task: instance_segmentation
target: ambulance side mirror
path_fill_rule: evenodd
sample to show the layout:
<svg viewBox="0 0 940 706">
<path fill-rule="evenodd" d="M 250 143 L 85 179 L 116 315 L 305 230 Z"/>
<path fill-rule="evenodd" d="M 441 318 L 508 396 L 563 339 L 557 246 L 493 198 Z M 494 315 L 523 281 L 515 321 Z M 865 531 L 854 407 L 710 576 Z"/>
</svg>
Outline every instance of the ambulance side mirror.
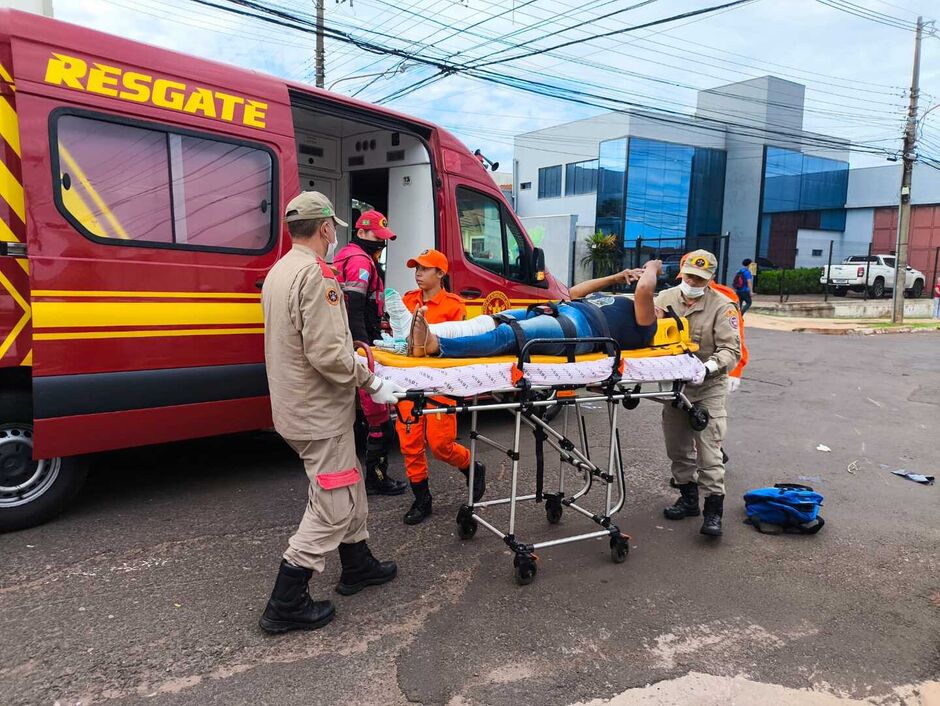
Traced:
<svg viewBox="0 0 940 706">
<path fill-rule="evenodd" d="M 531 250 L 530 259 L 529 274 L 532 283 L 538 286 L 546 285 L 545 264 L 545 257 L 544 252 L 541 248 L 535 247 Z"/>
</svg>

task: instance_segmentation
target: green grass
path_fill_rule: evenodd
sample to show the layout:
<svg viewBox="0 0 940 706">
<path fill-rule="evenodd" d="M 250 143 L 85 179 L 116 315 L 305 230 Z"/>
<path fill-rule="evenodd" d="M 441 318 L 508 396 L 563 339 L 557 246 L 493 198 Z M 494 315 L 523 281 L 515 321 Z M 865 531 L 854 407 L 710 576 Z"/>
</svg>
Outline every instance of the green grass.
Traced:
<svg viewBox="0 0 940 706">
<path fill-rule="evenodd" d="M 891 322 L 881 322 L 883 321 L 868 322 L 859 325 L 870 328 L 901 328 L 924 329 L 940 329 L 940 322 L 935 320 L 928 322 L 905 322 L 902 324 L 895 324 Z"/>
</svg>

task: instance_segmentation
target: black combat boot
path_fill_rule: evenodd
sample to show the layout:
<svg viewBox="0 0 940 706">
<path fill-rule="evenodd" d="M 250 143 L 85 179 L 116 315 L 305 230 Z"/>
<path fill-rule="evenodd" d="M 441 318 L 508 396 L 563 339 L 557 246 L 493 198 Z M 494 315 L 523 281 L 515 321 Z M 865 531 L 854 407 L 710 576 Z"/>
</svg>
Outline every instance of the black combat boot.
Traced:
<svg viewBox="0 0 940 706">
<path fill-rule="evenodd" d="M 406 525 L 415 525 L 420 523 L 432 514 L 432 497 L 429 489 L 428 480 L 425 479 L 417 483 L 412 483 L 411 486 L 415 499 L 410 509 L 404 516 L 403 520 Z"/>
<path fill-rule="evenodd" d="M 287 560 L 282 560 L 273 592 L 259 622 L 261 628 L 270 633 L 281 633 L 296 629 L 315 629 L 324 626 L 333 619 L 335 611 L 332 601 L 315 601 L 310 598 L 308 591 L 308 583 L 314 572 L 306 568 L 292 565 Z"/>
<path fill-rule="evenodd" d="M 700 531 L 703 534 L 711 536 L 722 536 L 722 531 L 721 526 L 723 511 L 723 495 L 710 495 L 705 498 L 703 514 L 703 524 Z"/>
<path fill-rule="evenodd" d="M 397 566 L 395 562 L 381 562 L 374 558 L 365 541 L 365 540 L 354 543 L 341 543 L 338 548 L 342 566 L 342 571 L 339 582 L 336 587 L 337 592 L 346 596 L 354 594 L 371 585 L 379 585 L 387 582 L 395 578 L 397 574 Z"/>
<path fill-rule="evenodd" d="M 674 520 L 679 520 L 700 515 L 698 487 L 694 481 L 684 484 L 679 484 L 675 486 L 680 490 L 681 495 L 672 506 L 664 509 L 664 515 L 667 519 Z"/>
<path fill-rule="evenodd" d="M 386 436 L 380 427 L 370 428 L 366 442 L 365 463 L 365 482 L 367 495 L 378 495 L 393 496 L 403 494 L 407 488 L 407 483 L 391 478 L 387 472 L 388 467 L 387 452 L 388 445 Z"/>
<path fill-rule="evenodd" d="M 473 503 L 480 501 L 484 494 L 486 489 L 486 483 L 485 478 L 486 472 L 486 468 L 484 463 L 477 461 L 474 465 Z M 465 469 L 460 469 L 460 471 L 465 477 L 467 483 L 469 486 L 469 467 Z"/>
</svg>

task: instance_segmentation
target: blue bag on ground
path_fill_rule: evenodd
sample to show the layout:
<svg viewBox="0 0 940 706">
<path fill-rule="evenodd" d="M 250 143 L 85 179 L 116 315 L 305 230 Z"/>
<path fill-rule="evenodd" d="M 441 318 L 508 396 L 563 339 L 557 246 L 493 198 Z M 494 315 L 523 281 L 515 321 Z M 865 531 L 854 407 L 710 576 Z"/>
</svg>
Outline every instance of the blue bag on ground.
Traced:
<svg viewBox="0 0 940 706">
<path fill-rule="evenodd" d="M 748 517 L 747 521 L 762 533 L 775 534 L 783 533 L 814 534 L 820 530 L 825 523 L 818 511 L 823 502 L 823 496 L 810 487 L 804 485 L 780 483 L 773 486 L 751 490 L 744 495 L 745 507 Z"/>
</svg>

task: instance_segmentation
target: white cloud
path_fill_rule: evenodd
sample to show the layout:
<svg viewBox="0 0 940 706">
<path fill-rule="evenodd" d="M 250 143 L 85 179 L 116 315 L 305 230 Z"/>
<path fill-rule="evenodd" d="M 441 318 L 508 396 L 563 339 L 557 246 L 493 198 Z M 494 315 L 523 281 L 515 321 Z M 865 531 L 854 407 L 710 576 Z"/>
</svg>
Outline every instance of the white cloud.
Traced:
<svg viewBox="0 0 940 706">
<path fill-rule="evenodd" d="M 856 140 L 883 140 L 875 144 L 897 148 L 907 99 L 901 95 L 911 79 L 912 34 L 843 13 L 811 0 L 764 0 L 740 8 L 564 48 L 563 53 L 577 61 L 545 55 L 491 68 L 545 82 L 579 81 L 599 84 L 585 90 L 688 113 L 694 108 L 695 90 L 771 73 L 807 84 L 805 129 Z M 618 27 L 702 7 L 701 0 L 662 1 L 611 19 L 590 23 L 591 19 L 618 6 L 551 0 L 517 8 L 492 0 L 468 0 L 464 3 L 429 1 L 393 5 L 374 0 L 356 0 L 352 5 L 327 2 L 327 24 L 397 47 L 406 41 L 412 51 L 470 52 L 471 57 L 499 50 L 503 45 L 474 35 L 514 34 L 505 41 L 521 43 L 553 29 L 558 42 Z M 180 0 L 56 0 L 55 9 L 60 18 L 138 40 L 292 78 L 313 81 L 313 37 Z M 450 128 L 471 147 L 507 164 L 512 158 L 512 135 L 601 112 L 594 108 L 575 105 L 453 75 L 390 104 Z M 340 78 L 391 69 L 401 60 L 367 53 L 344 44 L 327 41 L 327 85 Z M 426 67 L 413 67 L 400 74 L 341 82 L 336 89 L 351 94 L 374 80 L 359 97 L 375 100 L 434 72 Z M 940 101 L 940 38 L 924 40 L 921 85 L 927 107 Z M 872 10 L 912 22 L 917 14 L 940 14 L 934 0 L 853 0 Z M 940 108 L 926 124 L 924 149 L 940 158 Z M 464 27 L 503 10 L 504 16 L 461 33 L 439 25 Z M 309 17 L 313 3 L 280 1 L 285 8 Z M 549 18 L 545 27 L 524 31 L 536 18 Z M 580 64 L 586 61 L 617 69 L 617 73 Z M 584 26 L 566 33 L 556 30 L 580 23 Z"/>
</svg>

